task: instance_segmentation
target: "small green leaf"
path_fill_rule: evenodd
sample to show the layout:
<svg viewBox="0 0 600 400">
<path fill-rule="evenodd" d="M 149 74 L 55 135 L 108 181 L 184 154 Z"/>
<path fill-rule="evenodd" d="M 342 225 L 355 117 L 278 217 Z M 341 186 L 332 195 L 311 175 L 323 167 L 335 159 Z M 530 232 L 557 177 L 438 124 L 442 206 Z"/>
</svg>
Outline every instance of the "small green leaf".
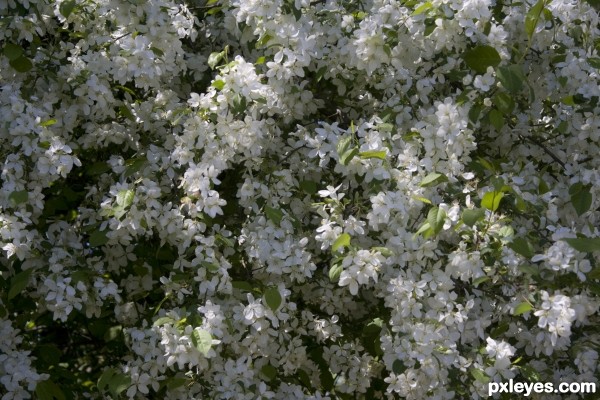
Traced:
<svg viewBox="0 0 600 400">
<path fill-rule="evenodd" d="M 222 52 L 214 52 L 209 55 L 207 62 L 210 68 L 214 70 L 218 64 L 222 61 L 226 53 Z"/>
<path fill-rule="evenodd" d="M 524 273 L 527 274 L 534 276 L 538 276 L 540 275 L 540 271 L 535 266 L 527 264 L 523 264 L 518 267 L 519 270 Z"/>
<path fill-rule="evenodd" d="M 341 262 L 339 263 L 333 264 L 329 270 L 328 275 L 332 283 L 333 281 L 334 283 L 339 281 L 339 278 L 343 269 Z"/>
<path fill-rule="evenodd" d="M 352 138 L 351 136 L 347 136 L 338 140 L 338 142 L 336 146 L 336 148 L 338 155 L 342 155 L 344 153 L 349 149 L 352 142 Z"/>
<path fill-rule="evenodd" d="M 415 236 L 420 235 L 418 234 L 423 234 L 424 237 L 427 238 L 433 235 L 433 231 L 429 222 L 425 222 L 414 235 Z"/>
<path fill-rule="evenodd" d="M 53 125 L 57 123 L 57 120 L 55 119 L 51 119 L 40 123 L 40 126 L 44 127 L 48 127 Z"/>
<path fill-rule="evenodd" d="M 102 373 L 97 382 L 97 387 L 99 391 L 104 391 L 104 390 L 108 385 L 111 379 L 115 374 L 116 370 L 112 368 L 108 369 L 107 369 Z"/>
<path fill-rule="evenodd" d="M 517 253 L 529 259 L 535 255 L 535 251 L 531 243 L 525 238 L 521 237 L 517 237 L 507 246 Z"/>
<path fill-rule="evenodd" d="M 266 290 L 264 294 L 264 298 L 265 302 L 269 307 L 272 311 L 277 311 L 281 305 L 283 300 L 281 295 L 277 288 L 273 287 L 271 287 Z"/>
<path fill-rule="evenodd" d="M 343 233 L 335 240 L 332 246 L 332 252 L 336 252 L 341 248 L 349 247 L 350 245 L 350 240 L 351 238 L 349 234 L 345 233 Z"/>
<path fill-rule="evenodd" d="M 571 202 L 577 213 L 579 217 L 580 216 L 589 210 L 592 204 L 593 197 L 590 192 L 591 186 L 582 186 L 581 189 L 572 194 L 571 195 Z"/>
<path fill-rule="evenodd" d="M 65 396 L 63 392 L 58 385 L 51 380 L 42 381 L 37 383 L 35 391 L 36 395 L 39 400 L 65 400 Z"/>
<path fill-rule="evenodd" d="M 464 53 L 463 58 L 468 67 L 476 71 L 477 73 L 482 74 L 486 73 L 488 67 L 497 67 L 501 61 L 501 58 L 497 50 L 493 47 L 485 45 L 481 46 L 478 46 Z"/>
<path fill-rule="evenodd" d="M 600 237 L 592 238 L 586 238 L 581 237 L 577 238 L 569 238 L 561 239 L 568 243 L 572 247 L 577 250 L 581 252 L 593 252 L 600 251 Z"/>
<path fill-rule="evenodd" d="M 106 231 L 94 230 L 96 231 L 92 232 L 89 238 L 89 245 L 92 247 L 98 247 L 104 245 L 109 242 L 108 241 L 107 233 Z"/>
<path fill-rule="evenodd" d="M 318 187 L 316 182 L 307 180 L 299 181 L 299 185 L 302 190 L 306 193 L 310 195 L 314 195 L 317 191 Z"/>
<path fill-rule="evenodd" d="M 212 347 L 212 336 L 208 331 L 200 329 L 195 329 L 192 333 L 191 339 L 193 344 L 199 352 L 206 356 Z"/>
<path fill-rule="evenodd" d="M 483 384 L 485 384 L 489 383 L 490 379 L 482 370 L 474 368 L 473 367 L 470 371 L 471 375 L 479 382 Z"/>
<path fill-rule="evenodd" d="M 136 120 L 135 116 L 133 114 L 127 105 L 121 105 L 117 108 L 119 109 L 119 114 L 129 120 L 135 122 Z"/>
<path fill-rule="evenodd" d="M 406 371 L 407 368 L 401 360 L 397 359 L 393 362 L 392 367 L 392 371 L 397 375 L 401 374 Z"/>
<path fill-rule="evenodd" d="M 504 124 L 505 123 L 503 114 L 495 108 L 489 111 L 489 119 L 492 126 L 498 131 L 499 131 L 503 128 Z"/>
<path fill-rule="evenodd" d="M 145 165 L 147 161 L 146 157 L 138 157 L 127 160 L 125 170 L 123 174 L 124 177 L 128 177 L 140 171 Z"/>
<path fill-rule="evenodd" d="M 511 93 L 515 94 L 521 91 L 523 87 L 523 78 L 518 66 L 514 65 L 509 67 L 498 67 L 496 71 L 496 76 L 500 81 L 503 87 Z"/>
<path fill-rule="evenodd" d="M 239 290 L 247 292 L 251 292 L 253 291 L 253 287 L 252 286 L 249 282 L 243 281 L 232 281 L 232 287 Z"/>
<path fill-rule="evenodd" d="M 433 231 L 433 234 L 436 234 L 442 230 L 445 220 L 446 216 L 446 212 L 442 209 L 437 207 L 430 208 L 427 218 L 428 222 Z"/>
<path fill-rule="evenodd" d="M 284 214 L 281 210 L 266 205 L 265 208 L 265 213 L 268 219 L 272 221 L 274 224 L 278 225 L 280 224 Z"/>
<path fill-rule="evenodd" d="M 3 53 L 8 59 L 10 61 L 16 60 L 22 56 L 24 52 L 23 48 L 19 45 L 11 43 L 6 43 L 3 49 Z"/>
<path fill-rule="evenodd" d="M 599 58 L 592 57 L 587 59 L 589 65 L 595 68 L 600 69 L 600 58 Z"/>
<path fill-rule="evenodd" d="M 471 227 L 484 218 L 485 214 L 484 210 L 479 208 L 475 208 L 473 209 L 467 209 L 463 210 L 462 216 L 462 220 L 466 225 Z"/>
<path fill-rule="evenodd" d="M 114 395 L 112 396 L 116 398 L 131 385 L 131 378 L 125 374 L 117 372 L 109 380 L 108 385 L 109 391 Z"/>
<path fill-rule="evenodd" d="M 530 8 L 525 17 L 525 31 L 527 35 L 529 40 L 531 40 L 535 31 L 537 25 L 541 14 L 545 6 L 545 0 L 539 0 L 535 5 Z"/>
<path fill-rule="evenodd" d="M 527 302 L 523 302 L 518 305 L 515 308 L 513 315 L 517 316 L 528 312 L 532 310 L 533 308 L 531 304 Z"/>
<path fill-rule="evenodd" d="M 478 287 L 480 284 L 490 280 L 490 277 L 486 276 L 482 276 L 484 277 L 480 277 L 474 280 L 473 281 L 472 283 L 474 287 Z"/>
<path fill-rule="evenodd" d="M 273 366 L 271 364 L 267 364 L 261 368 L 261 373 L 266 377 L 268 381 L 271 381 L 275 379 L 277 375 L 277 369 Z"/>
<path fill-rule="evenodd" d="M 530 382 L 540 382 L 542 378 L 540 374 L 537 369 L 533 367 L 528 365 L 523 365 L 525 366 L 521 366 L 517 367 L 521 370 L 522 375 Z"/>
<path fill-rule="evenodd" d="M 26 190 L 20 190 L 22 191 L 18 191 L 12 192 L 9 196 L 9 200 L 13 206 L 18 206 L 16 205 L 22 204 L 28 201 L 28 191 Z"/>
<path fill-rule="evenodd" d="M 260 56 L 262 57 L 258 57 L 254 64 L 256 65 L 260 65 L 265 63 L 266 61 L 266 57 L 264 56 Z"/>
<path fill-rule="evenodd" d="M 428 1 L 416 8 L 411 15 L 412 16 L 417 16 L 427 11 L 433 7 L 433 5 L 432 3 Z"/>
<path fill-rule="evenodd" d="M 225 84 L 226 83 L 222 80 L 214 80 L 211 86 L 216 88 L 218 90 L 222 90 L 224 88 Z"/>
<path fill-rule="evenodd" d="M 31 61 L 26 57 L 25 56 L 21 56 L 21 57 L 9 61 L 9 63 L 13 69 L 14 69 L 18 72 L 23 73 L 30 71 L 33 67 L 33 65 Z"/>
<path fill-rule="evenodd" d="M 64 0 L 66 1 L 62 1 L 59 7 L 59 10 L 60 14 L 67 18 L 71 15 L 76 5 L 76 0 Z"/>
<path fill-rule="evenodd" d="M 121 190 L 117 193 L 116 200 L 117 204 L 120 206 L 125 207 L 125 208 L 130 206 L 133 202 L 135 195 L 134 191 L 130 189 L 128 190 L 127 190 L 123 189 L 125 190 Z"/>
<path fill-rule="evenodd" d="M 156 47 L 152 46 L 150 49 L 156 56 L 160 57 L 164 56 L 164 52 L 160 49 Z"/>
<path fill-rule="evenodd" d="M 263 35 L 257 40 L 256 47 L 259 48 L 264 46 L 273 38 L 270 34 L 266 33 Z"/>
<path fill-rule="evenodd" d="M 154 321 L 153 326 L 160 326 L 168 324 L 175 324 L 176 320 L 170 317 L 161 317 Z"/>
<path fill-rule="evenodd" d="M 346 165 L 359 153 L 358 149 L 355 147 L 350 149 L 343 153 L 340 157 L 340 163 L 345 166 Z"/>
<path fill-rule="evenodd" d="M 373 151 L 369 151 L 361 152 L 359 154 L 360 158 L 365 159 L 375 158 L 383 160 L 385 160 L 387 153 L 385 150 L 379 151 L 371 150 Z"/>
<path fill-rule="evenodd" d="M 492 191 L 484 194 L 481 202 L 481 206 L 493 212 L 497 210 L 503 197 L 504 197 L 504 193 L 497 191 Z"/>
<path fill-rule="evenodd" d="M 33 270 L 31 268 L 21 272 L 17 274 L 11 279 L 11 283 L 9 291 L 7 297 L 9 301 L 18 295 L 26 288 L 32 274 Z"/>
<path fill-rule="evenodd" d="M 431 187 L 446 182 L 448 182 L 448 178 L 443 174 L 435 172 L 432 172 L 426 176 L 420 183 L 419 186 L 422 187 Z"/>
<path fill-rule="evenodd" d="M 504 92 L 499 92 L 493 97 L 492 101 L 496 108 L 504 114 L 506 115 L 510 115 L 515 107 L 515 103 L 512 97 L 508 93 Z"/>
</svg>

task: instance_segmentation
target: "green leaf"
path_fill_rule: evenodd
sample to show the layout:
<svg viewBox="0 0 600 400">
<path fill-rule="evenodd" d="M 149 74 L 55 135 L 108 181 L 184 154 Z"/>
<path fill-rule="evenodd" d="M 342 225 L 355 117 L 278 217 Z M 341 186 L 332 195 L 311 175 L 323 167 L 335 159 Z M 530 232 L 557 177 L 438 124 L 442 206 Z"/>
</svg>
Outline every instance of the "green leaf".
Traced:
<svg viewBox="0 0 600 400">
<path fill-rule="evenodd" d="M 530 382 L 540 382 L 542 378 L 540 374 L 537 369 L 533 367 L 528 365 L 523 365 L 525 366 L 521 366 L 517 367 L 521 370 L 522 375 Z"/>
<path fill-rule="evenodd" d="M 254 64 L 256 65 L 260 65 L 265 63 L 266 62 L 266 58 L 265 56 L 261 56 L 260 58 L 259 56 Z"/>
<path fill-rule="evenodd" d="M 280 224 L 284 214 L 281 210 L 266 205 L 265 208 L 265 213 L 268 219 L 272 221 L 274 224 L 278 225 Z"/>
<path fill-rule="evenodd" d="M 21 56 L 21 57 L 9 61 L 9 63 L 13 69 L 14 69 L 18 72 L 23 73 L 30 71 L 33 67 L 33 65 L 31 61 L 26 57 L 25 56 Z"/>
<path fill-rule="evenodd" d="M 509 67 L 498 67 L 496 71 L 496 76 L 500 81 L 503 87 L 511 93 L 515 94 L 521 91 L 523 87 L 523 78 L 518 66 L 514 65 Z"/>
<path fill-rule="evenodd" d="M 483 384 L 485 384 L 489 383 L 490 379 L 482 370 L 474 368 L 473 367 L 470 371 L 471 375 L 475 378 L 475 380 Z"/>
<path fill-rule="evenodd" d="M 591 252 L 600 251 L 600 237 L 592 238 L 585 238 L 582 237 L 578 238 L 569 238 L 561 239 L 568 243 L 572 247 L 577 250 L 581 252 Z"/>
<path fill-rule="evenodd" d="M 474 70 L 478 73 L 482 74 L 486 73 L 488 67 L 496 67 L 501 62 L 501 58 L 497 50 L 493 47 L 485 45 L 478 46 L 464 53 L 463 58 L 468 67 Z"/>
<path fill-rule="evenodd" d="M 504 117 L 502 113 L 496 109 L 495 108 L 489 111 L 489 119 L 492 126 L 498 131 L 499 131 L 503 128 L 504 124 Z"/>
<path fill-rule="evenodd" d="M 116 398 L 131 385 L 131 378 L 123 373 L 116 372 L 109 380 L 108 385 L 109 391 L 114 395 L 112 396 Z"/>
<path fill-rule="evenodd" d="M 140 171 L 145 165 L 147 161 L 146 157 L 141 156 L 141 157 L 132 158 L 126 161 L 126 168 L 123 175 L 124 177 L 128 177 Z"/>
<path fill-rule="evenodd" d="M 265 46 L 273 37 L 267 33 L 266 33 L 257 40 L 256 47 L 259 48 Z"/>
<path fill-rule="evenodd" d="M 60 14 L 67 18 L 71 15 L 73 11 L 76 6 L 76 0 L 66 0 L 60 3 L 59 10 Z"/>
<path fill-rule="evenodd" d="M 448 178 L 443 174 L 435 172 L 432 172 L 426 176 L 420 183 L 419 186 L 422 187 L 428 187 L 435 186 L 442 183 L 447 182 L 448 182 Z"/>
<path fill-rule="evenodd" d="M 200 329 L 195 329 L 192 333 L 191 339 L 193 344 L 199 352 L 206 356 L 210 350 L 212 346 L 212 336 L 208 331 Z"/>
<path fill-rule="evenodd" d="M 26 190 L 23 190 L 19 191 L 15 191 L 10 194 L 8 198 L 9 198 L 10 203 L 14 206 L 18 206 L 16 205 L 22 204 L 28 201 L 28 191 Z"/>
<path fill-rule="evenodd" d="M 271 364 L 267 364 L 261 368 L 261 373 L 266 377 L 268 381 L 271 381 L 275 379 L 277 375 L 277 369 L 273 366 Z"/>
<path fill-rule="evenodd" d="M 348 150 L 340 156 L 340 162 L 342 165 L 346 165 L 359 153 L 358 149 L 355 147 Z"/>
<path fill-rule="evenodd" d="M 538 276 L 540 275 L 540 271 L 535 266 L 527 264 L 522 264 L 524 265 L 519 265 L 518 269 L 522 272 L 533 276 Z"/>
<path fill-rule="evenodd" d="M 117 195 L 116 197 L 116 201 L 119 206 L 125 207 L 125 208 L 130 206 L 133 202 L 135 194 L 133 190 L 129 189 L 130 190 L 120 190 Z"/>
<path fill-rule="evenodd" d="M 600 69 L 600 58 L 599 58 L 592 57 L 587 59 L 589 65 L 595 68 Z"/>
<path fill-rule="evenodd" d="M 385 160 L 387 153 L 385 150 L 380 151 L 373 150 L 371 151 L 360 152 L 359 154 L 360 158 L 365 159 L 376 158 L 378 159 Z"/>
<path fill-rule="evenodd" d="M 429 224 L 433 231 L 433 234 L 436 234 L 442 230 L 445 220 L 446 216 L 446 212 L 442 209 L 434 206 L 431 210 L 430 208 L 427 218 Z"/>
<path fill-rule="evenodd" d="M 332 283 L 333 282 L 338 282 L 340 276 L 342 271 L 343 271 L 343 268 L 341 263 L 337 263 L 333 265 L 332 265 L 330 269 L 329 270 L 328 275 Z"/>
<path fill-rule="evenodd" d="M 418 234 L 423 234 L 424 237 L 427 238 L 433 235 L 433 231 L 429 222 L 425 222 L 414 235 L 415 236 L 420 235 Z"/>
<path fill-rule="evenodd" d="M 7 297 L 9 301 L 21 293 L 26 287 L 29 282 L 31 276 L 33 271 L 32 269 L 28 269 L 17 274 L 11 279 L 11 283 L 9 291 Z"/>
<path fill-rule="evenodd" d="M 427 11 L 433 7 L 433 5 L 432 3 L 428 1 L 416 8 L 411 15 L 412 16 L 417 16 Z"/>
<path fill-rule="evenodd" d="M 545 6 L 545 0 L 539 0 L 535 5 L 530 8 L 525 17 L 525 31 L 527 35 L 529 40 L 531 40 L 535 31 L 537 25 L 541 14 Z"/>
<path fill-rule="evenodd" d="M 527 302 L 523 302 L 518 305 L 515 308 L 513 315 L 517 316 L 528 312 L 532 310 L 533 308 L 531 304 Z"/>
<path fill-rule="evenodd" d="M 152 46 L 150 49 L 156 56 L 160 57 L 164 56 L 164 52 L 160 49 L 156 47 Z"/>
<path fill-rule="evenodd" d="M 582 186 L 582 188 L 571 195 L 571 202 L 577 213 L 579 217 L 580 216 L 589 210 L 592 204 L 592 199 L 593 201 L 592 195 L 590 192 L 590 186 Z"/>
<path fill-rule="evenodd" d="M 351 136 L 347 136 L 338 140 L 338 142 L 336 146 L 337 153 L 341 156 L 343 154 L 349 149 L 352 142 L 352 138 Z"/>
<path fill-rule="evenodd" d="M 351 238 L 349 234 L 345 233 L 343 233 L 335 240 L 332 246 L 332 252 L 336 252 L 341 248 L 349 247 L 350 245 L 350 240 Z"/>
<path fill-rule="evenodd" d="M 58 385 L 51 380 L 45 380 L 47 381 L 38 382 L 35 391 L 36 395 L 39 400 L 54 400 L 52 399 L 61 400 L 65 400 L 65 396 L 63 392 Z"/>
<path fill-rule="evenodd" d="M 224 88 L 225 84 L 226 83 L 222 80 L 216 80 L 210 85 L 218 90 L 222 90 Z"/>
<path fill-rule="evenodd" d="M 108 242 L 107 233 L 106 231 L 94 230 L 96 231 L 92 232 L 89 238 L 89 245 L 92 247 L 98 247 L 104 245 Z"/>
<path fill-rule="evenodd" d="M 125 105 L 122 105 L 118 107 L 119 111 L 119 114 L 124 117 L 131 121 L 135 122 L 136 120 L 135 116 L 133 114 L 129 108 Z"/>
<path fill-rule="evenodd" d="M 153 326 L 161 326 L 167 324 L 175 324 L 176 320 L 170 317 L 161 317 L 154 321 Z"/>
<path fill-rule="evenodd" d="M 515 106 L 513 98 L 508 94 L 504 92 L 498 92 L 492 100 L 497 109 L 503 113 L 503 114 L 507 115 L 511 114 Z"/>
<path fill-rule="evenodd" d="M 6 57 L 11 61 L 15 60 L 19 58 L 23 55 L 24 51 L 22 47 L 19 45 L 11 43 L 6 43 L 3 49 L 3 52 Z"/>
<path fill-rule="evenodd" d="M 102 373 L 97 382 L 97 387 L 99 391 L 104 391 L 104 390 L 108 385 L 110 381 L 110 379 L 114 376 L 117 371 L 115 369 L 111 368 L 107 369 Z"/>
<path fill-rule="evenodd" d="M 490 280 L 490 277 L 486 276 L 482 276 L 484 277 L 480 277 L 474 280 L 473 281 L 472 283 L 474 287 L 478 287 L 480 284 Z"/>
<path fill-rule="evenodd" d="M 401 360 L 397 359 L 393 362 L 392 367 L 392 371 L 397 375 L 401 374 L 407 370 L 407 368 Z"/>
<path fill-rule="evenodd" d="M 239 290 L 247 292 L 251 292 L 253 291 L 253 287 L 252 286 L 249 282 L 243 281 L 232 281 L 232 287 Z"/>
<path fill-rule="evenodd" d="M 462 216 L 462 220 L 466 225 L 471 227 L 484 218 L 485 214 L 484 210 L 479 208 L 475 208 L 473 209 L 467 209 L 463 210 Z"/>
<path fill-rule="evenodd" d="M 515 237 L 511 243 L 507 246 L 517 253 L 529 259 L 535 255 L 535 251 L 531 243 L 526 238 L 520 237 Z"/>
<path fill-rule="evenodd" d="M 223 52 L 214 52 L 209 55 L 207 62 L 210 68 L 214 70 L 218 64 L 222 61 L 225 55 L 226 54 L 222 51 Z"/>
<path fill-rule="evenodd" d="M 55 119 L 51 119 L 40 123 L 40 126 L 44 127 L 48 127 L 53 125 L 57 123 L 57 120 Z"/>
<path fill-rule="evenodd" d="M 504 197 L 504 193 L 497 191 L 492 191 L 484 194 L 481 202 L 481 206 L 493 212 L 497 210 L 503 197 Z"/>
<path fill-rule="evenodd" d="M 265 302 L 269 307 L 273 311 L 277 311 L 281 305 L 283 300 L 281 295 L 277 288 L 273 287 L 271 287 L 266 290 L 264 294 L 264 298 Z"/>
<path fill-rule="evenodd" d="M 299 181 L 299 185 L 302 190 L 306 193 L 310 195 L 314 195 L 317 191 L 318 187 L 316 182 L 307 180 Z"/>
</svg>

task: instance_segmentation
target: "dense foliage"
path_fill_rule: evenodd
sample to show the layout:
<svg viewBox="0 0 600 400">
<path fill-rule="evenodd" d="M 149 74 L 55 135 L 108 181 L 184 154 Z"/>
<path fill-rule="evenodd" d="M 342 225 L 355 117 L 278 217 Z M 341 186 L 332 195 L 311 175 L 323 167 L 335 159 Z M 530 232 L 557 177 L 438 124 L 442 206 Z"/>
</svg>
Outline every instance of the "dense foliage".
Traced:
<svg viewBox="0 0 600 400">
<path fill-rule="evenodd" d="M 593 2 L 569 0 L 438 0 L 426 1 L 360 0 L 1 0 L 0 5 L 0 134 L 2 167 L 0 197 L 0 394 L 3 399 L 161 398 L 170 399 L 352 399 L 357 398 L 460 399 L 486 397 L 488 381 L 598 382 L 600 279 L 600 21 Z"/>
</svg>

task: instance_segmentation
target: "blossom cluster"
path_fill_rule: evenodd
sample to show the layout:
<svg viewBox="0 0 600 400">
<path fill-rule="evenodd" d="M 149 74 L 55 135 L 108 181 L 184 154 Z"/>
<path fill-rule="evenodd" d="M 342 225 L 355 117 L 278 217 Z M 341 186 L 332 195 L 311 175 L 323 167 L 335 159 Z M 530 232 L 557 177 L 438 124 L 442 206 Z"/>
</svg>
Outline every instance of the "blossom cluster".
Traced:
<svg viewBox="0 0 600 400">
<path fill-rule="evenodd" d="M 600 383 L 600 264 L 600 18 L 593 1 L 410 0 L 10 0 L 0 2 L 0 338 L 0 396 L 3 400 L 32 398 L 299 399 L 454 399 L 487 397 L 487 383 L 507 380 Z"/>
</svg>

